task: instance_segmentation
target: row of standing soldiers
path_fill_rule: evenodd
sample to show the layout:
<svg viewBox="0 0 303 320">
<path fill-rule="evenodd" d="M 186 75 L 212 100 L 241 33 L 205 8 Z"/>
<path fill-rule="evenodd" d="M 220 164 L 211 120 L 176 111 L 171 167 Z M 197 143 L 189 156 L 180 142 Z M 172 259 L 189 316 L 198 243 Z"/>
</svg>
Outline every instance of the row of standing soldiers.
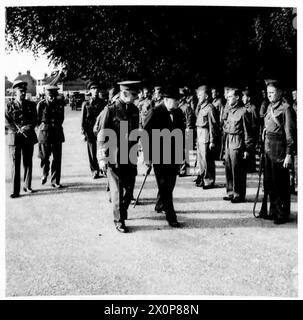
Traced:
<svg viewBox="0 0 303 320">
<path fill-rule="evenodd" d="M 246 190 L 246 173 L 255 171 L 255 151 L 261 135 L 265 149 L 265 164 L 264 187 L 270 198 L 271 205 L 269 215 L 263 205 L 261 217 L 272 217 L 278 223 L 286 221 L 290 213 L 289 184 L 289 172 L 296 145 L 296 117 L 294 109 L 283 99 L 281 87 L 277 81 L 267 82 L 267 95 L 259 111 L 252 103 L 249 89 L 241 91 L 237 88 L 225 88 L 224 95 L 226 102 L 218 96 L 218 91 L 202 85 L 196 90 L 197 102 L 195 96 L 191 96 L 186 88 L 181 88 L 177 94 L 175 90 L 164 90 L 160 87 L 155 87 L 153 98 L 147 88 L 132 90 L 132 82 L 121 83 L 118 91 L 112 90 L 109 99 L 110 103 L 99 97 L 100 88 L 98 83 L 93 81 L 88 84 L 91 96 L 90 100 L 84 102 L 82 106 L 81 128 L 83 136 L 87 143 L 90 168 L 94 178 L 98 178 L 100 172 L 107 173 L 112 198 L 117 199 L 119 181 L 117 172 L 110 172 L 102 154 L 102 138 L 99 152 L 97 146 L 98 135 L 111 116 L 119 120 L 117 113 L 113 116 L 109 110 L 122 110 L 126 120 L 128 116 L 120 105 L 136 105 L 137 109 L 129 109 L 138 113 L 138 124 L 133 123 L 134 128 L 139 127 L 149 130 L 161 124 L 161 128 L 178 127 L 184 129 L 185 134 L 193 129 L 196 134 L 197 164 L 199 173 L 195 183 L 207 190 L 215 186 L 215 159 L 224 159 L 225 165 L 227 194 L 223 199 L 235 203 L 244 201 Z M 25 99 L 26 83 L 20 82 L 13 84 L 17 91 L 17 99 L 6 107 L 6 123 L 8 128 L 10 153 L 12 161 L 13 189 L 12 198 L 20 195 L 20 166 L 21 152 L 23 153 L 24 175 L 24 192 L 31 192 L 31 178 L 33 145 L 38 141 L 34 129 L 38 126 L 39 154 L 43 171 L 40 183 L 45 184 L 50 168 L 49 156 L 53 155 L 51 170 L 52 177 L 51 183 L 54 188 L 60 188 L 62 145 L 64 138 L 62 124 L 64 120 L 64 105 L 56 98 L 58 88 L 50 86 L 47 90 L 47 97 L 39 103 L 37 108 Z M 176 215 L 172 203 L 172 193 L 175 183 L 175 173 L 178 172 L 180 176 L 185 175 L 188 164 L 185 160 L 181 166 L 154 166 L 159 192 L 155 209 L 166 213 L 168 221 L 173 227 L 177 225 Z M 124 224 L 128 203 L 132 197 L 136 172 L 136 168 L 130 167 L 131 178 L 126 179 L 127 199 L 123 200 L 125 204 L 121 214 L 121 200 L 113 200 L 116 207 L 115 221 L 118 231 L 125 230 Z M 122 101 L 123 92 L 132 92 L 130 102 Z M 159 121 L 168 114 L 167 121 Z M 174 101 L 170 111 L 169 100 Z M 98 151 L 101 156 L 97 157 Z"/>
<path fill-rule="evenodd" d="M 250 89 L 240 90 L 238 88 L 224 87 L 224 98 L 219 97 L 218 89 L 205 86 L 197 87 L 196 96 L 190 95 L 187 88 L 180 88 L 178 94 L 173 97 L 177 102 L 176 107 L 180 112 L 185 133 L 194 130 L 196 143 L 198 175 L 195 181 L 197 186 L 209 189 L 215 186 L 216 171 L 215 160 L 221 159 L 225 162 L 226 184 L 227 195 L 222 199 L 236 203 L 245 201 L 246 189 L 246 178 L 247 172 L 256 172 L 256 151 L 265 145 L 265 153 L 271 156 L 265 157 L 265 169 L 264 180 L 265 194 L 270 194 L 271 206 L 269 215 L 262 205 L 260 217 L 274 219 L 276 223 L 286 222 L 290 213 L 289 185 L 287 181 L 291 164 L 296 148 L 296 98 L 291 106 L 283 96 L 283 90 L 277 81 L 267 81 L 267 88 L 260 109 L 252 101 Z M 139 114 L 139 127 L 148 130 L 148 128 L 161 126 L 162 113 L 158 112 L 164 104 L 164 99 L 167 95 L 167 90 L 160 87 L 155 87 L 153 96 L 148 88 L 142 88 L 138 90 L 138 97 L 132 101 L 137 107 Z M 172 193 L 174 182 L 165 185 L 165 181 L 174 181 L 174 173 L 164 177 L 163 172 L 169 173 L 171 169 L 160 170 L 154 165 L 155 173 L 159 191 L 155 211 L 161 211 L 163 207 L 161 203 L 161 190 L 171 190 L 170 194 L 163 197 L 171 199 L 170 203 L 164 211 L 176 219 L 172 203 Z M 104 112 L 97 117 L 96 123 L 93 130 L 96 136 L 104 123 Z M 184 159 L 183 164 L 177 168 L 179 176 L 185 175 L 188 164 Z M 272 149 L 281 153 L 280 158 L 272 159 L 272 150 L 268 153 L 268 149 Z M 124 226 L 124 218 L 114 220 L 120 226 Z M 150 125 L 150 118 L 154 119 L 157 114 L 157 124 Z M 113 95 L 112 103 L 121 96 Z M 125 203 L 132 198 L 132 192 L 128 192 L 128 199 Z M 162 128 L 168 128 L 169 120 L 166 124 Z M 281 176 L 285 180 L 278 181 Z M 281 122 L 276 120 L 281 116 Z M 272 139 L 272 136 L 276 137 L 277 141 Z M 90 106 L 86 101 L 85 106 Z M 86 112 L 83 107 L 82 112 Z M 95 161 L 97 167 L 97 157 Z"/>
</svg>

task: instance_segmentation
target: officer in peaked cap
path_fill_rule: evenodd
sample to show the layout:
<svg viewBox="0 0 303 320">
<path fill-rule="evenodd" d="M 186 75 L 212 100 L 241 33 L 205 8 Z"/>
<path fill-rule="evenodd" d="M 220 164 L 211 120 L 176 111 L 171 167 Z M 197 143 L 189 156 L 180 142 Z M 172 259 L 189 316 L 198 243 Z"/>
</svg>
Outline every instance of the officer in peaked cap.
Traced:
<svg viewBox="0 0 303 320">
<path fill-rule="evenodd" d="M 111 200 L 113 207 L 114 223 L 117 230 L 122 233 L 129 232 L 125 224 L 128 214 L 127 210 L 131 201 L 135 184 L 135 180 L 137 173 L 137 166 L 136 161 L 130 161 L 128 152 L 133 146 L 137 144 L 137 141 L 129 141 L 128 134 L 133 130 L 138 129 L 139 125 L 139 109 L 133 104 L 137 98 L 141 83 L 140 81 L 124 81 L 118 83 L 120 89 L 120 93 L 119 97 L 114 103 L 107 105 L 101 113 L 99 122 L 100 126 L 100 130 L 97 136 L 97 155 L 100 169 L 107 173 L 108 180 L 111 196 Z M 116 144 L 108 146 L 107 137 L 104 129 L 110 129 L 114 131 L 117 139 Z M 127 134 L 120 136 L 120 127 L 122 122 L 127 123 L 128 129 Z M 111 159 L 109 152 L 114 156 Z"/>
<path fill-rule="evenodd" d="M 293 164 L 292 158 L 295 151 L 296 141 L 296 116 L 293 109 L 283 98 L 283 91 L 280 83 L 276 80 L 266 80 L 267 88 L 267 95 L 270 103 L 264 118 L 264 128 L 263 133 L 265 162 L 264 179 L 264 194 L 269 194 L 270 202 L 270 213 L 267 212 L 267 196 L 263 199 L 260 216 L 267 219 L 273 219 L 276 224 L 286 223 L 289 219 L 290 211 L 290 185 L 289 170 Z"/>
<path fill-rule="evenodd" d="M 13 83 L 12 87 L 13 89 L 20 88 L 25 88 L 26 90 L 27 86 L 27 82 L 20 80 L 15 80 Z"/>
<path fill-rule="evenodd" d="M 96 136 L 94 132 L 94 126 L 96 122 L 98 116 L 104 108 L 107 102 L 100 98 L 99 94 L 100 90 L 100 84 L 96 81 L 88 81 L 87 87 L 90 91 L 90 99 L 82 103 L 81 122 L 81 132 L 84 138 L 87 143 L 87 149 L 90 169 L 92 174 L 92 179 L 98 179 L 100 171 L 97 158 L 97 153 Z"/>
<path fill-rule="evenodd" d="M 165 213 L 168 224 L 173 227 L 179 227 L 179 225 L 173 203 L 173 193 L 176 182 L 176 178 L 181 164 L 183 163 L 184 157 L 184 149 L 179 147 L 183 145 L 183 143 L 177 139 L 172 139 L 170 146 L 162 143 L 158 143 L 156 151 L 154 147 L 155 142 L 151 140 L 153 136 L 152 133 L 153 129 L 157 129 L 161 131 L 166 128 L 170 133 L 176 129 L 180 129 L 182 133 L 181 139 L 183 139 L 185 130 L 185 122 L 183 112 L 178 106 L 180 96 L 178 88 L 171 87 L 163 88 L 163 103 L 151 109 L 147 115 L 145 120 L 144 129 L 148 132 L 150 141 L 149 144 L 149 157 L 148 166 L 152 163 L 158 188 L 158 193 L 155 207 L 155 211 Z M 165 150 L 171 146 L 170 155 L 171 153 L 170 162 L 165 156 Z M 146 154 L 146 149 L 144 150 L 147 146 L 143 146 L 143 150 Z M 161 155 L 158 160 L 157 155 Z"/>
<path fill-rule="evenodd" d="M 6 127 L 8 131 L 8 142 L 11 165 L 11 169 L 13 189 L 10 195 L 11 198 L 15 198 L 19 196 L 20 192 L 20 176 L 21 154 L 23 158 L 23 167 L 24 171 L 23 188 L 24 192 L 29 193 L 34 192 L 31 188 L 32 174 L 32 160 L 34 145 L 37 141 L 35 130 L 37 116 L 35 103 L 28 100 L 26 100 L 26 96 L 27 82 L 20 80 L 16 80 L 13 84 L 13 88 L 16 92 L 16 97 L 14 100 L 7 103 L 5 113 Z"/>
<path fill-rule="evenodd" d="M 59 88 L 55 85 L 50 84 L 45 87 L 46 97 L 38 103 L 37 107 L 38 145 L 39 149 L 38 156 L 41 160 L 41 167 L 43 172 L 41 180 L 41 185 L 46 183 L 50 168 L 50 158 L 52 155 L 51 174 L 51 186 L 54 188 L 60 188 L 62 187 L 60 183 L 61 175 L 62 145 L 65 140 L 63 129 L 64 115 L 64 102 L 58 98 L 58 92 Z"/>
</svg>

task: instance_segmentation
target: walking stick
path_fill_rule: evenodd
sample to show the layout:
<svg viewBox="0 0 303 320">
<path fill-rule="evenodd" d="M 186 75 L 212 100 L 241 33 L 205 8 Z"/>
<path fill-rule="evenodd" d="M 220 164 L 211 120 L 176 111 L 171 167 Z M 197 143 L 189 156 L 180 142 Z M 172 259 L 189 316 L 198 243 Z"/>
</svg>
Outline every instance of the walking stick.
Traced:
<svg viewBox="0 0 303 320">
<path fill-rule="evenodd" d="M 259 193 L 260 187 L 262 174 L 262 170 L 264 159 L 264 152 L 262 149 L 260 153 L 259 165 L 258 180 L 258 184 L 256 196 L 254 201 L 253 212 L 254 217 L 256 218 L 260 217 L 259 216 L 255 214 L 257 213 L 255 212 L 257 201 L 258 203 Z"/>
<path fill-rule="evenodd" d="M 153 166 L 149 166 L 147 169 L 144 179 L 142 183 L 138 194 L 134 204 L 133 207 L 134 209 L 137 204 L 140 196 L 140 195 L 142 191 L 148 175 L 150 174 L 152 167 Z"/>
<path fill-rule="evenodd" d="M 21 133 L 26 139 L 27 137 L 27 135 L 23 132 L 22 131 L 20 127 L 14 122 L 13 123 L 17 130 L 17 133 Z"/>
</svg>

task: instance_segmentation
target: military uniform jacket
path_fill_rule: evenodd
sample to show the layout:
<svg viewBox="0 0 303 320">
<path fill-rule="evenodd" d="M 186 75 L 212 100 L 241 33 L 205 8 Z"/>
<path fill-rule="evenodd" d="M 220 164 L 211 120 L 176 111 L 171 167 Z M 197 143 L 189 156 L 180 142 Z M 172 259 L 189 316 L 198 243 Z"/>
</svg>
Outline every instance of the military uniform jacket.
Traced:
<svg viewBox="0 0 303 320">
<path fill-rule="evenodd" d="M 248 103 L 244 105 L 249 115 L 251 124 L 251 128 L 255 143 L 256 142 L 257 142 L 259 135 L 259 122 L 260 124 L 258 112 L 256 106 L 248 102 Z"/>
<path fill-rule="evenodd" d="M 183 113 L 181 109 L 177 108 L 171 111 L 172 119 L 170 113 L 167 109 L 164 104 L 160 105 L 150 110 L 150 111 L 146 117 L 143 129 L 147 131 L 149 135 L 149 158 L 152 162 L 153 158 L 152 141 L 152 130 L 155 129 L 163 130 L 164 129 L 168 129 L 171 133 L 175 129 L 181 129 L 184 138 L 185 128 L 185 122 Z M 175 146 L 174 139 L 171 139 L 171 164 L 175 164 Z M 163 146 L 163 142 L 161 138 L 161 142 L 159 146 L 160 161 L 161 162 L 157 164 L 163 164 L 163 150 L 168 146 Z"/>
<path fill-rule="evenodd" d="M 138 107 L 140 115 L 140 124 L 143 128 L 145 118 L 148 113 L 150 109 L 154 107 L 154 103 L 151 99 L 147 98 L 145 98 L 138 103 Z"/>
<path fill-rule="evenodd" d="M 212 103 L 215 108 L 219 119 L 220 119 L 221 115 L 223 114 L 224 108 L 223 100 L 220 98 L 216 98 L 214 99 L 213 99 Z"/>
<path fill-rule="evenodd" d="M 105 102 L 101 99 L 99 98 L 93 99 L 92 98 L 88 101 L 84 101 L 82 105 L 81 120 L 81 127 L 82 135 L 83 133 L 86 137 L 88 141 L 96 141 L 96 136 L 93 129 L 96 122 L 98 116 L 104 108 L 105 106 Z"/>
<path fill-rule="evenodd" d="M 114 131 L 116 135 L 117 139 L 117 144 L 113 146 L 110 146 L 114 155 L 113 163 L 110 165 L 119 166 L 120 164 L 120 152 L 122 144 L 128 144 L 128 152 L 138 141 L 130 141 L 128 138 L 132 130 L 138 129 L 139 125 L 139 111 L 137 107 L 133 104 L 125 104 L 122 100 L 118 99 L 113 103 L 106 106 L 100 115 L 99 124 L 99 131 L 97 137 L 97 155 L 98 161 L 102 160 L 106 160 L 109 154 L 108 145 L 108 140 L 103 129 L 110 129 Z M 127 121 L 128 129 L 128 134 L 124 135 L 120 142 L 120 129 L 121 121 Z"/>
<path fill-rule="evenodd" d="M 13 146 L 19 143 L 23 142 L 31 144 L 37 143 L 37 137 L 35 132 L 35 128 L 37 121 L 37 115 L 35 103 L 27 100 L 24 100 L 22 103 L 15 100 L 8 103 L 6 107 L 5 113 L 6 127 L 8 131 L 8 145 Z M 20 128 L 26 126 L 24 133 L 26 137 L 18 131 L 17 125 Z"/>
<path fill-rule="evenodd" d="M 273 156 L 277 161 L 281 161 L 285 159 L 286 154 L 293 154 L 295 150 L 296 146 L 296 118 L 295 113 L 292 107 L 281 99 L 281 100 L 272 105 L 272 103 L 268 106 L 264 121 L 264 126 L 266 133 L 266 137 L 272 138 L 276 141 L 274 147 L 266 138 L 265 143 L 265 152 L 274 152 Z"/>
<path fill-rule="evenodd" d="M 38 121 L 37 119 L 38 131 L 38 143 L 61 143 L 65 141 L 62 125 L 64 121 L 64 105 L 61 101 L 57 100 L 51 102 L 46 99 L 40 101 L 37 106 L 37 115 Z"/>
<path fill-rule="evenodd" d="M 229 139 L 229 148 L 232 150 L 240 149 L 244 152 L 245 151 L 250 152 L 253 148 L 253 140 L 250 120 L 249 115 L 245 107 L 237 105 L 228 107 L 228 110 L 225 122 L 224 123 L 224 132 L 228 135 L 227 139 Z"/>
<path fill-rule="evenodd" d="M 218 121 L 216 111 L 214 107 L 211 103 L 207 102 L 204 103 L 199 105 L 199 110 L 197 114 L 196 126 L 200 128 L 202 128 L 202 133 L 199 137 L 201 143 L 212 143 L 216 144 L 218 135 Z"/>
<path fill-rule="evenodd" d="M 185 100 L 182 100 L 179 105 L 179 107 L 182 111 L 184 115 L 185 119 L 185 125 L 187 129 L 194 129 L 195 125 L 196 117 L 195 119 L 195 114 L 192 108 L 189 103 Z"/>
</svg>

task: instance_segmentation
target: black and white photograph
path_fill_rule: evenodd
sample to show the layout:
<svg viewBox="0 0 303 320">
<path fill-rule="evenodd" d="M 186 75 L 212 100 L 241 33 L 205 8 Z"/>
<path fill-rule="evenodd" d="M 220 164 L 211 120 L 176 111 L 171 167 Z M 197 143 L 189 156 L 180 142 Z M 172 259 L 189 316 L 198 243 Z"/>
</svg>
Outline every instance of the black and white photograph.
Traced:
<svg viewBox="0 0 303 320">
<path fill-rule="evenodd" d="M 300 299 L 300 229 L 298 184 L 300 144 L 299 111 L 297 116 L 297 90 L 300 86 L 297 15 L 301 12 L 297 1 L 256 1 L 254 5 L 238 2 L 158 2 L 79 1 L 57 2 L 5 1 L 3 5 L 2 59 L 3 85 L 1 124 L 6 130 L 1 140 L 2 185 L 3 261 L 3 299 L 65 299 L 69 297 L 103 299 L 111 296 L 118 300 L 126 297 L 173 299 L 177 297 L 184 299 Z M 103 312 L 108 315 L 123 315 L 123 310 L 113 307 Z M 125 310 L 134 318 L 141 311 L 134 309 Z M 173 315 L 181 311 L 176 306 L 166 311 Z"/>
</svg>

